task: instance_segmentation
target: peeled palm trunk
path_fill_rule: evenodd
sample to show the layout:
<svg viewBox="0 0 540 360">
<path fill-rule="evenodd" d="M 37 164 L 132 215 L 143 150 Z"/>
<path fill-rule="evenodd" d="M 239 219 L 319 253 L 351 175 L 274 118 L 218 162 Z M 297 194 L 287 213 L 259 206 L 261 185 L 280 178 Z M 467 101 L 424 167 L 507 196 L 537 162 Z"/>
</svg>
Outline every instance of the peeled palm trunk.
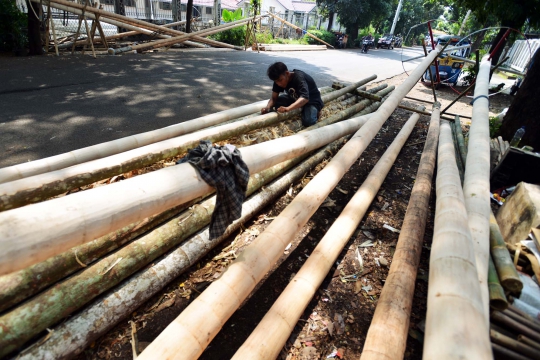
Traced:
<svg viewBox="0 0 540 360">
<path fill-rule="evenodd" d="M 154 260 L 154 265 L 141 271 L 115 289 L 95 301 L 76 315 L 57 327 L 46 342 L 37 346 L 31 346 L 31 351 L 25 351 L 21 359 L 33 359 L 50 358 L 59 359 L 70 358 L 82 352 L 87 346 L 114 326 L 121 320 L 130 314 L 191 266 L 197 263 L 210 250 L 241 227 L 240 226 L 259 212 L 278 196 L 289 188 L 291 184 L 300 179 L 311 169 L 323 160 L 337 151 L 343 144 L 344 140 L 337 140 L 324 148 L 282 177 L 270 184 L 243 204 L 242 217 L 229 226 L 224 235 L 217 239 L 210 240 L 208 228 L 186 240 L 177 248 L 159 259 Z M 166 241 L 174 240 L 178 235 L 179 227 L 178 218 L 168 223 L 146 235 L 141 239 L 150 239 L 160 232 L 169 234 Z M 288 161 L 290 164 L 298 162 L 297 159 Z"/>
<path fill-rule="evenodd" d="M 404 355 L 407 341 L 417 271 L 423 244 L 425 228 L 429 210 L 429 203 L 436 160 L 437 147 L 439 134 L 440 110 L 440 104 L 435 102 L 429 128 L 415 181 L 391 265 L 372 320 L 367 335 L 360 360 L 385 359 L 402 359 Z"/>
<path fill-rule="evenodd" d="M 301 108 L 287 113 L 281 114 L 274 112 L 202 130 L 189 134 L 155 143 L 107 157 L 73 166 L 63 169 L 34 176 L 0 185 L 0 211 L 12 209 L 25 205 L 38 202 L 76 188 L 153 164 L 159 161 L 177 156 L 197 146 L 201 140 L 208 140 L 214 142 L 224 140 L 253 130 L 272 125 L 300 114 Z M 354 89 L 355 85 L 361 86 L 377 77 L 373 75 L 346 89 L 323 95 L 323 101 L 332 101 Z"/>
<path fill-rule="evenodd" d="M 125 226 L 211 192 L 212 188 L 199 177 L 197 171 L 189 164 L 180 164 L 105 186 L 36 204 L 0 213 L 0 245 L 8 250 L 0 254 L 0 274 L 16 271 L 60 253 L 70 248 L 90 241 Z M 307 153 L 355 131 L 363 124 L 366 118 L 358 117 L 304 133 L 274 140 L 240 149 L 244 160 L 251 173 L 256 173 L 287 160 Z M 379 112 L 395 93 L 378 110 Z"/>
<path fill-rule="evenodd" d="M 305 224 L 335 186 L 344 174 L 362 153 L 403 98 L 417 82 L 429 64 L 433 61 L 442 48 L 438 47 L 435 51 L 431 52 L 411 74 L 388 98 L 371 117 L 370 119 L 333 158 L 322 171 L 317 174 L 302 191 L 265 230 L 228 268 L 219 279 L 214 282 L 177 317 L 140 355 L 140 359 L 175 358 L 191 359 L 198 357 L 224 324 L 281 256 L 286 246 Z M 347 121 L 309 132 L 326 131 L 336 125 L 344 125 Z"/>
<path fill-rule="evenodd" d="M 419 118 L 419 114 L 413 114 L 403 127 L 394 140 L 374 167 L 362 185 L 351 199 L 304 264 L 249 337 L 234 355 L 232 359 L 276 359 L 293 330 L 297 322 L 344 247 L 358 226 L 395 161 L 399 153 L 415 126 Z"/>
<path fill-rule="evenodd" d="M 433 242 L 431 251 L 427 311 L 426 326 L 423 355 L 425 359 L 492 359 L 489 337 L 489 328 L 485 322 L 482 300 L 476 267 L 474 249 L 467 220 L 468 216 L 455 160 L 455 154 L 450 126 L 447 121 L 442 121 L 440 129 L 436 186 L 437 198 Z"/>
<path fill-rule="evenodd" d="M 480 69 L 476 81 L 471 126 L 469 132 L 469 138 L 463 189 L 468 218 L 468 222 L 475 250 L 475 258 L 482 299 L 485 323 L 489 328 L 489 295 L 487 279 L 490 249 L 489 235 L 490 199 L 490 146 L 489 123 L 489 103 L 488 96 L 491 61 L 485 57 L 480 64 Z"/>
</svg>

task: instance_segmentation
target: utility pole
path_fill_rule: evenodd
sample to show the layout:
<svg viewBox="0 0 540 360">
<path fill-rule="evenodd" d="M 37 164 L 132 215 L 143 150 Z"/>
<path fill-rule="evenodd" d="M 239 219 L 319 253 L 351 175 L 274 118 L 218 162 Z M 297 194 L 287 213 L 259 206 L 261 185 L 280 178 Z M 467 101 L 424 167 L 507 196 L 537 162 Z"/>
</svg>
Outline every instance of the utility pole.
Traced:
<svg viewBox="0 0 540 360">
<path fill-rule="evenodd" d="M 390 32 L 390 34 L 394 34 L 395 27 L 399 18 L 399 14 L 402 6 L 402 1 L 404 0 L 400 0 L 396 11 L 392 26 Z"/>
</svg>

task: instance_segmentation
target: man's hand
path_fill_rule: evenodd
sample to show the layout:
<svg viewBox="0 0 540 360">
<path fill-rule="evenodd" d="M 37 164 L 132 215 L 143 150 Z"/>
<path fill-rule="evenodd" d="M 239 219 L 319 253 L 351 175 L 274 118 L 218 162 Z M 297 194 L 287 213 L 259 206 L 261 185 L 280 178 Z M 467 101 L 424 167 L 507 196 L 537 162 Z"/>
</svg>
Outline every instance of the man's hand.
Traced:
<svg viewBox="0 0 540 360">
<path fill-rule="evenodd" d="M 284 107 L 282 106 L 280 107 L 276 110 L 280 113 L 285 113 L 291 110 L 287 107 Z"/>
<path fill-rule="evenodd" d="M 268 108 L 262 108 L 261 110 L 261 114 L 265 114 L 269 112 Z"/>
</svg>

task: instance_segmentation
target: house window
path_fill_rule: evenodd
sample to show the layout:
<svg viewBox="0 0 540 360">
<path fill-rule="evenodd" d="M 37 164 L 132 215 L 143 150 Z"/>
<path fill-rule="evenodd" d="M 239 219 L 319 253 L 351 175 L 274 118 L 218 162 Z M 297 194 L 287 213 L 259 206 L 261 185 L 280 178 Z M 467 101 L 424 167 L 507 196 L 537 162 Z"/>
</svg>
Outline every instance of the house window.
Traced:
<svg viewBox="0 0 540 360">
<path fill-rule="evenodd" d="M 270 13 L 275 14 L 275 7 L 269 7 L 269 11 Z"/>
<path fill-rule="evenodd" d="M 125 6 L 128 7 L 136 7 L 136 3 L 135 0 L 123 0 Z"/>
<path fill-rule="evenodd" d="M 187 12 L 187 4 L 181 4 L 181 11 L 183 12 Z"/>
<path fill-rule="evenodd" d="M 159 8 L 162 10 L 170 10 L 172 9 L 171 2 L 159 2 Z"/>
<path fill-rule="evenodd" d="M 193 5 L 193 9 L 192 16 L 195 17 L 200 17 L 202 15 L 202 11 L 201 6 L 195 5 Z"/>
<path fill-rule="evenodd" d="M 114 5 L 114 1 L 116 0 L 100 0 L 100 3 L 104 5 Z"/>
<path fill-rule="evenodd" d="M 206 9 L 205 13 L 208 15 L 212 15 L 213 11 L 211 10 L 214 10 L 210 7 L 206 7 L 205 9 Z"/>
</svg>

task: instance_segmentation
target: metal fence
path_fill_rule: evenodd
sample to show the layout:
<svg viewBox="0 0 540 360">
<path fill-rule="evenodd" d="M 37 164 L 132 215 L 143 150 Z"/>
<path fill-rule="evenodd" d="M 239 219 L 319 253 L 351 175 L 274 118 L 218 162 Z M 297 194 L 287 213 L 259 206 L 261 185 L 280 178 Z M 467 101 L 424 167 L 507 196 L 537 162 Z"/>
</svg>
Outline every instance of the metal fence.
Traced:
<svg viewBox="0 0 540 360">
<path fill-rule="evenodd" d="M 531 40 L 517 40 L 509 50 L 507 55 L 509 58 L 505 64 L 507 66 L 514 69 L 522 72 L 528 67 L 529 63 L 537 50 L 540 48 L 540 39 L 535 39 Z"/>
</svg>

